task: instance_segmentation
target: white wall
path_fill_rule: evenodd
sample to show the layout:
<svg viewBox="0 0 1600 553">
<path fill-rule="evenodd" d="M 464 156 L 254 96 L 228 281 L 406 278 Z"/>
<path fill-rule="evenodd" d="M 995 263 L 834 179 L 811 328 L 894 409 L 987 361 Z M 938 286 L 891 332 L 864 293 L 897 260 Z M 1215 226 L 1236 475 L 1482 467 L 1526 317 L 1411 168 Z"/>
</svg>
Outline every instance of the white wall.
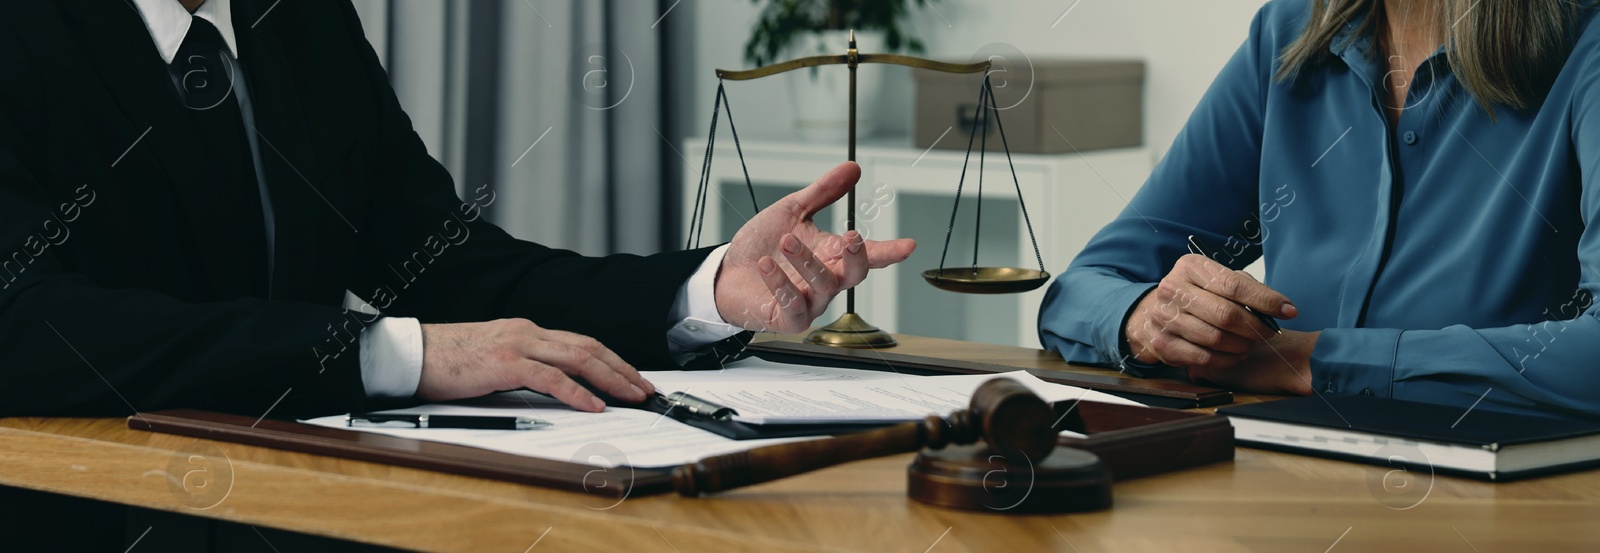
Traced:
<svg viewBox="0 0 1600 553">
<path fill-rule="evenodd" d="M 983 46 L 1000 41 L 1013 45 L 1030 57 L 1135 57 L 1147 61 L 1145 140 L 1159 160 L 1218 71 L 1246 36 L 1252 16 L 1265 0 L 939 0 L 933 8 L 917 14 L 911 23 L 928 46 L 928 57 L 964 61 Z M 688 114 L 681 133 L 700 137 L 705 131 L 716 86 L 714 68 L 744 68 L 743 47 L 759 9 L 750 0 L 693 0 L 681 3 L 670 17 L 690 17 L 688 42 L 675 50 L 691 57 L 675 67 L 694 80 L 679 90 L 690 97 L 675 99 L 674 106 Z M 728 83 L 729 96 L 742 136 L 783 136 L 790 131 L 791 110 L 782 77 L 761 81 Z M 908 133 L 910 104 L 877 99 L 888 130 Z M 910 99 L 910 83 L 904 68 L 891 68 L 888 96 Z"/>
</svg>

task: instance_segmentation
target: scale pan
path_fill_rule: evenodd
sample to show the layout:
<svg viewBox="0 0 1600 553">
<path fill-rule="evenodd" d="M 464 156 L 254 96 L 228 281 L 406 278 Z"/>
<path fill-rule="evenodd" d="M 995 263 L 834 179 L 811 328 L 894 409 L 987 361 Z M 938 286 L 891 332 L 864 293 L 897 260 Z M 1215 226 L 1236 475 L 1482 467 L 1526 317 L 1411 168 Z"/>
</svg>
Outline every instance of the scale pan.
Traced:
<svg viewBox="0 0 1600 553">
<path fill-rule="evenodd" d="M 975 294 L 998 294 L 1026 292 L 1039 288 L 1049 280 L 1051 274 L 1040 270 L 1021 268 L 989 267 L 963 267 L 958 268 L 930 269 L 922 273 L 923 278 L 935 287 L 952 292 Z"/>
</svg>

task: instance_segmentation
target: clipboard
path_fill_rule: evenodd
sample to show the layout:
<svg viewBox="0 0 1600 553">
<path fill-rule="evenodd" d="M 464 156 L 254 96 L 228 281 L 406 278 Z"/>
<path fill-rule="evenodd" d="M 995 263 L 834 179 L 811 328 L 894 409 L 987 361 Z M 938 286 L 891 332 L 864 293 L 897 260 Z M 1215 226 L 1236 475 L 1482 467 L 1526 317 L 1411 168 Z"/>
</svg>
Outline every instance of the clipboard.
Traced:
<svg viewBox="0 0 1600 553">
<path fill-rule="evenodd" d="M 652 495 L 672 491 L 671 468 L 610 467 L 535 458 L 477 448 L 277 420 L 188 409 L 174 409 L 135 414 L 127 419 L 129 429 L 178 435 L 470 476 L 615 498 Z M 1058 416 L 1057 429 L 1084 432 L 1088 438 L 1060 437 L 1057 444 L 1098 454 L 1118 481 L 1233 459 L 1234 452 L 1233 430 L 1225 417 L 1210 414 L 1082 401 L 1055 403 Z"/>
<path fill-rule="evenodd" d="M 251 417 L 189 409 L 173 409 L 136 414 L 128 419 L 130 429 L 170 434 L 435 471 L 617 498 L 650 495 L 672 491 L 670 468 L 603 467 L 592 465 L 535 458 L 471 447 L 271 419 L 257 420 Z"/>
<path fill-rule="evenodd" d="M 673 491 L 670 468 L 610 467 L 535 458 L 478 448 L 298 423 L 189 409 L 176 409 L 137 414 L 129 418 L 128 428 L 477 477 L 614 498 L 651 495 Z M 1234 458 L 1233 430 L 1226 417 L 1161 408 L 1165 406 L 1192 407 L 1231 403 L 1231 392 L 1167 381 L 1118 378 L 1030 368 L 1029 372 L 1047 381 L 1103 391 L 1153 405 L 1139 407 L 1090 402 L 1063 402 L 1056 404 L 1058 429 L 1087 433 L 1087 438 L 1060 437 L 1057 445 L 1086 450 L 1100 456 L 1117 480 L 1145 476 Z M 866 352 L 782 342 L 759 342 L 743 352 L 768 360 L 882 370 L 887 367 L 912 374 L 982 374 L 1014 371 L 1020 367 L 950 360 L 879 351 Z M 655 412 L 697 428 L 736 440 L 840 434 L 881 427 L 887 424 L 781 425 L 752 425 L 700 415 L 715 404 L 687 409 L 660 396 L 642 405 L 616 405 Z"/>
</svg>

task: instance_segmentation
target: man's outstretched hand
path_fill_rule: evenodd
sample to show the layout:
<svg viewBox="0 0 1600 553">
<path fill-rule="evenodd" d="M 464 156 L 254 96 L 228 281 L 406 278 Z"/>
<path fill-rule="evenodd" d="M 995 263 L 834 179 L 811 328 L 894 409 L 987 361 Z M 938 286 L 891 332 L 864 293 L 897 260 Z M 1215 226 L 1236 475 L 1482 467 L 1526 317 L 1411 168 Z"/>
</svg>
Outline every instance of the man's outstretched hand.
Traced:
<svg viewBox="0 0 1600 553">
<path fill-rule="evenodd" d="M 845 195 L 860 178 L 860 167 L 848 161 L 827 172 L 814 183 L 759 212 L 736 233 L 717 275 L 715 298 L 720 316 L 729 323 L 751 330 L 792 333 L 802 331 L 824 312 L 835 295 L 864 281 L 869 269 L 883 268 L 907 259 L 915 247 L 913 239 L 881 241 L 866 240 L 854 230 L 840 236 L 818 230 L 812 219 L 817 212 Z"/>
<path fill-rule="evenodd" d="M 843 237 L 819 231 L 811 220 L 815 213 L 845 195 L 861 176 L 858 165 L 847 162 L 831 170 L 814 183 L 759 212 L 735 236 L 718 271 L 714 294 L 720 315 L 728 322 L 747 329 L 796 332 L 807 328 L 838 292 L 861 283 L 870 268 L 881 268 L 905 260 L 916 246 L 912 240 L 868 241 L 852 230 Z M 422 325 L 424 358 L 417 396 L 430 402 L 476 397 L 499 391 L 525 388 L 548 394 L 578 410 L 603 411 L 604 403 L 576 381 L 581 380 L 612 396 L 625 401 L 641 402 L 656 389 L 619 356 L 592 338 L 541 327 L 521 318 L 475 323 Z"/>
</svg>

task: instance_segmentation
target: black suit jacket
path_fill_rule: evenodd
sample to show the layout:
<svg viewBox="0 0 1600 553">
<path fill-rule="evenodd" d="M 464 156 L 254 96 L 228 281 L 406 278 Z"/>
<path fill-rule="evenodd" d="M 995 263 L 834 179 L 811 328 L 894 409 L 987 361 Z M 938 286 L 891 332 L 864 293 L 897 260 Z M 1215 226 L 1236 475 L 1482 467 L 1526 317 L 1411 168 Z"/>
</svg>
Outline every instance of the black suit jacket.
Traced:
<svg viewBox="0 0 1600 553">
<path fill-rule="evenodd" d="M 596 337 L 637 366 L 670 364 L 665 336 L 676 291 L 703 260 L 707 251 L 591 258 L 514 239 L 479 217 L 488 193 L 458 199 L 448 172 L 432 159 L 401 108 L 349 2 L 236 0 L 232 10 L 276 223 L 275 270 L 267 297 L 234 297 L 219 289 L 232 280 L 213 260 L 237 253 L 214 230 L 235 222 L 209 208 L 212 189 L 256 183 L 218 182 L 201 154 L 203 147 L 139 14 L 128 3 L 99 0 L 44 1 L 0 5 L 0 414 L 128 415 L 131 411 L 186 406 L 260 415 L 286 416 L 354 411 L 367 408 L 359 368 L 359 334 L 374 318 L 339 308 L 347 288 L 389 314 L 441 323 L 515 317 Z"/>
</svg>

